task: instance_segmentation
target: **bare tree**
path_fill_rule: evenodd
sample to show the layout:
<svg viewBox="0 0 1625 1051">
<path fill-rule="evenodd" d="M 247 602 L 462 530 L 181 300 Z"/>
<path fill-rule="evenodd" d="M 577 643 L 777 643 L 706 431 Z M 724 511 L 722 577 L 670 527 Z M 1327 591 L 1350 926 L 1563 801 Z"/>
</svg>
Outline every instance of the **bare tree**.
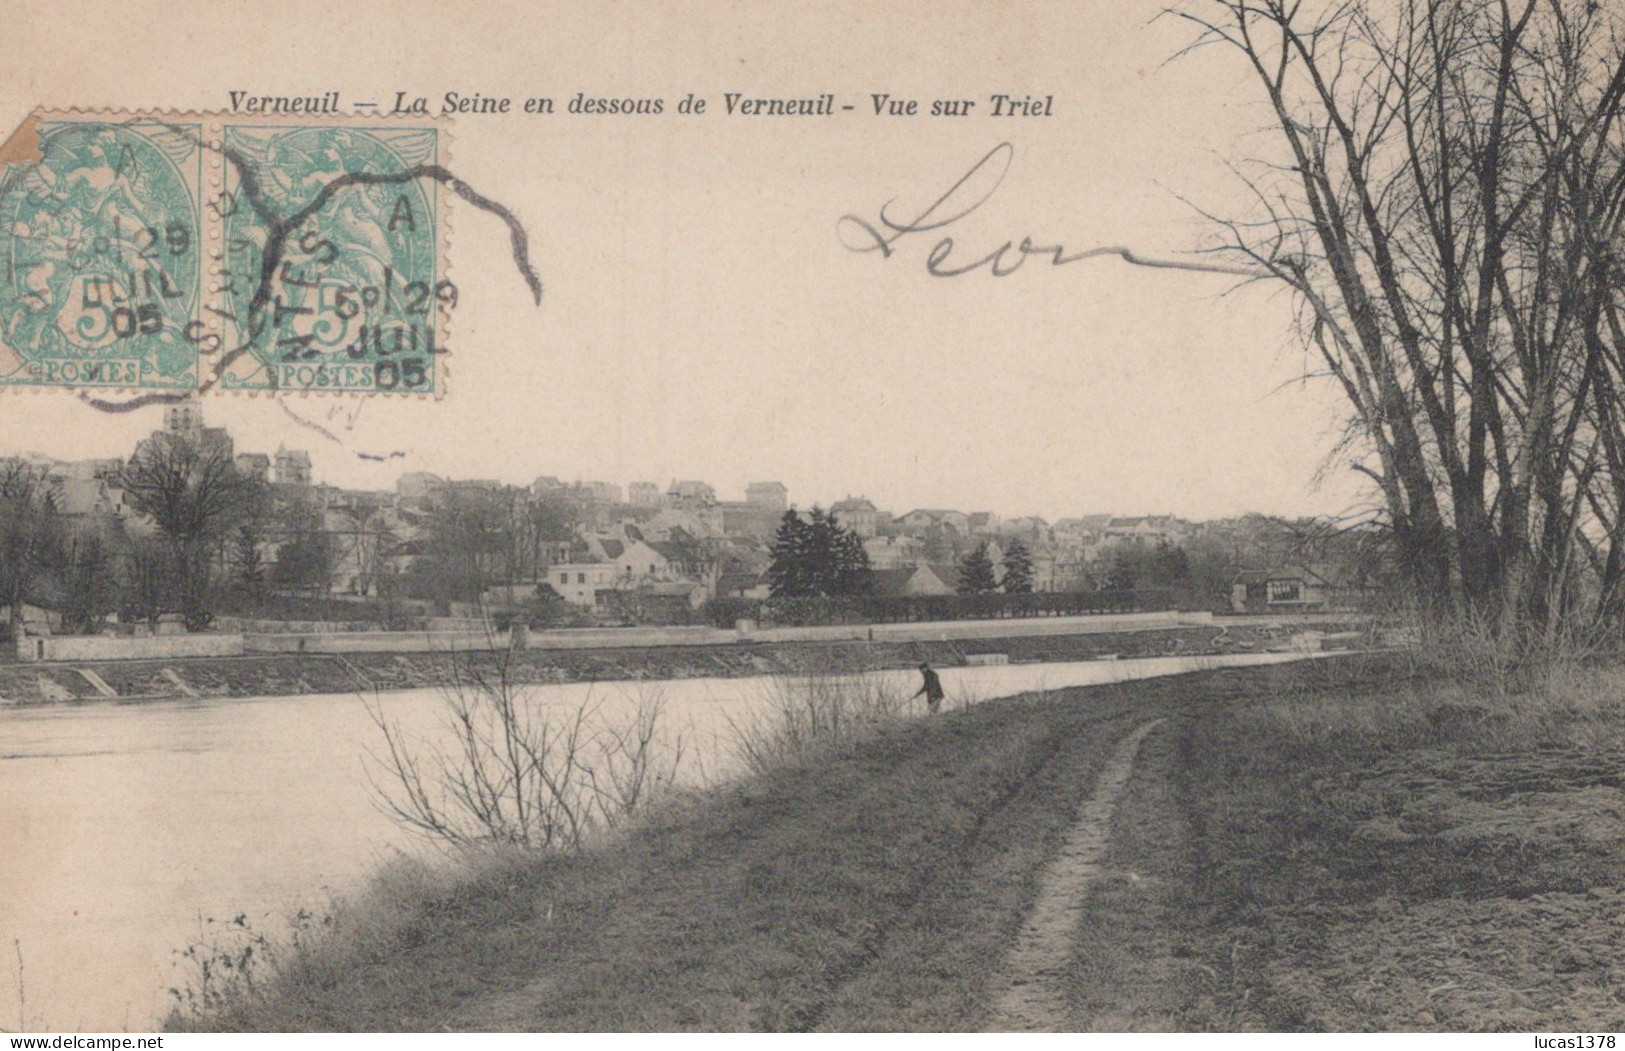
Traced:
<svg viewBox="0 0 1625 1051">
<path fill-rule="evenodd" d="M 173 560 L 169 545 L 154 537 L 136 537 L 129 539 L 122 555 L 125 604 L 133 612 L 147 621 L 152 630 L 156 631 L 162 614 L 170 607 L 173 591 Z"/>
<path fill-rule="evenodd" d="M 630 713 L 614 717 L 601 699 L 589 698 L 572 707 L 549 705 L 518 680 L 515 659 L 509 654 L 489 663 L 475 656 L 449 658 L 442 694 L 443 732 L 428 739 L 414 738 L 389 719 L 380 703 L 367 706 L 383 745 L 372 755 L 369 776 L 376 805 L 409 829 L 454 847 L 493 843 L 533 850 L 579 851 L 593 835 L 642 812 L 661 791 L 670 788 L 684 762 L 685 734 L 669 726 L 662 694 L 639 694 Z"/>
<path fill-rule="evenodd" d="M 544 495 L 527 499 L 519 490 L 513 515 L 513 536 L 508 576 L 511 581 L 538 581 L 545 578 L 549 562 L 548 551 L 555 546 L 568 543 L 573 539 L 580 516 L 579 508 L 571 502 L 555 495 Z"/>
<path fill-rule="evenodd" d="M 335 569 L 335 545 L 320 511 L 310 507 L 296 506 L 287 511 L 287 533 L 277 548 L 277 557 L 272 577 L 277 586 L 324 596 L 330 591 Z"/>
<path fill-rule="evenodd" d="M 360 509 L 349 513 L 351 521 L 345 535 L 349 557 L 355 567 L 356 590 L 363 596 L 375 594 L 378 590 L 379 578 L 382 571 L 383 554 L 392 537 L 380 509 Z"/>
<path fill-rule="evenodd" d="M 514 496 L 511 492 L 477 490 L 448 493 L 430 515 L 422 538 L 423 552 L 410 571 L 422 595 L 442 603 L 453 601 L 477 601 L 492 584 L 504 580 L 514 564 L 516 545 Z"/>
<path fill-rule="evenodd" d="M 1625 78 L 1621 15 L 1589 0 L 1407 0 L 1381 5 L 1360 0 L 1197 0 L 1172 11 L 1200 28 L 1195 47 L 1222 47 L 1239 56 L 1268 102 L 1279 155 L 1238 166 L 1254 205 L 1243 215 L 1208 215 L 1220 237 L 1208 250 L 1293 293 L 1304 338 L 1348 397 L 1355 467 L 1375 481 L 1400 559 L 1420 601 L 1437 612 L 1463 611 L 1515 626 L 1526 618 L 1539 626 L 1574 610 L 1578 570 L 1593 565 L 1612 596 L 1621 573 L 1619 385 L 1618 263 L 1625 185 L 1620 114 Z"/>
<path fill-rule="evenodd" d="M 189 631 L 202 630 L 210 623 L 209 599 L 214 559 L 232 528 L 262 512 L 266 492 L 261 481 L 238 470 L 225 445 L 194 440 L 182 434 L 161 432 L 142 442 L 122 471 L 120 481 L 130 507 L 150 518 L 170 549 L 175 592 Z"/>
<path fill-rule="evenodd" d="M 62 617 L 64 630 L 93 635 L 101 630 L 108 614 L 117 609 L 119 588 L 106 543 L 92 530 L 83 530 L 69 540 L 62 570 Z"/>
<path fill-rule="evenodd" d="M 234 581 L 254 602 L 264 599 L 266 580 L 266 568 L 262 550 L 265 540 L 262 529 L 256 520 L 240 524 L 231 536 L 230 561 Z"/>
<path fill-rule="evenodd" d="M 21 624 L 22 608 L 32 592 L 61 562 L 64 532 L 50 484 L 43 471 L 20 460 L 0 460 L 0 595 L 14 631 Z"/>
</svg>

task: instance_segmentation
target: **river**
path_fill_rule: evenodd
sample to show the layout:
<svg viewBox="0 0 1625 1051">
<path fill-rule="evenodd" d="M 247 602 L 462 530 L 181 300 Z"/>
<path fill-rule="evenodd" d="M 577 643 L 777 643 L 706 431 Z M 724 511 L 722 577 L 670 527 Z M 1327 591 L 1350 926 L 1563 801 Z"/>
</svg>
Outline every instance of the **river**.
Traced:
<svg viewBox="0 0 1625 1051">
<path fill-rule="evenodd" d="M 395 855 L 427 849 L 377 810 L 369 790 L 366 756 L 382 739 L 361 697 L 347 695 L 0 708 L 0 1029 L 94 1031 L 147 1029 L 172 1003 L 166 990 L 183 977 L 176 951 L 240 913 L 259 931 L 275 933 L 300 906 L 318 909 Z M 658 691 L 665 697 L 668 725 L 687 726 L 691 745 L 686 778 L 726 778 L 737 771 L 727 725 L 761 707 L 768 680 L 743 678 L 539 687 L 539 703 L 572 707 L 592 696 L 610 709 Z M 1231 655 L 941 669 L 950 707 L 1030 691 L 1289 659 L 1283 655 Z M 389 721 L 424 739 L 441 732 L 442 697 L 433 689 L 386 694 L 376 702 Z M 916 673 L 876 672 L 905 693 L 915 688 Z"/>
</svg>

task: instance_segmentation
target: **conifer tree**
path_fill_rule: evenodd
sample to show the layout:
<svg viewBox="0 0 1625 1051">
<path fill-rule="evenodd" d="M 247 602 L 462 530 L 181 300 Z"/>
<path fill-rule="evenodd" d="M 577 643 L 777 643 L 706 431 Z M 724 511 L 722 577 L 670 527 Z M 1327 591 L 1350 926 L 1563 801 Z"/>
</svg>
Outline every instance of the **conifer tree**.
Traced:
<svg viewBox="0 0 1625 1051">
<path fill-rule="evenodd" d="M 989 555 L 987 541 L 982 541 L 962 561 L 959 568 L 960 580 L 957 589 L 960 594 L 981 594 L 997 591 L 997 582 L 993 564 Z"/>
<path fill-rule="evenodd" d="M 782 517 L 770 549 L 771 561 L 768 573 L 772 597 L 797 597 L 807 594 L 806 554 L 808 527 L 797 511 L 790 509 Z"/>
<path fill-rule="evenodd" d="M 1004 557 L 1004 568 L 1005 572 L 1002 584 L 1003 592 L 1011 594 L 1033 592 L 1033 566 L 1031 553 L 1025 544 L 1018 538 L 1011 538 Z"/>
<path fill-rule="evenodd" d="M 848 530 L 836 524 L 837 546 L 836 570 L 833 593 L 841 595 L 856 595 L 867 594 L 870 590 L 872 581 L 870 560 L 862 539 L 855 531 Z"/>
<path fill-rule="evenodd" d="M 860 537 L 840 525 L 835 515 L 816 506 L 804 515 L 794 510 L 785 512 L 770 550 L 772 561 L 768 572 L 773 597 L 822 597 L 863 594 L 870 589 L 870 561 Z"/>
</svg>

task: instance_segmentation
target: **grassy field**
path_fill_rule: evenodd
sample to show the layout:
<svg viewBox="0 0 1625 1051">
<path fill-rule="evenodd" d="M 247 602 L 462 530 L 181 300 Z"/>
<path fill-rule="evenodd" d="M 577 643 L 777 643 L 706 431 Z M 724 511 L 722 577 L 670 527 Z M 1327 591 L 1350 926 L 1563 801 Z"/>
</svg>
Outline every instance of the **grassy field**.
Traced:
<svg viewBox="0 0 1625 1051">
<path fill-rule="evenodd" d="M 1312 668 L 1229 670 L 984 703 L 939 717 L 890 724 L 860 741 L 669 806 L 625 837 L 576 857 L 486 859 L 464 871 L 400 869 L 383 876 L 370 895 L 340 907 L 326 929 L 206 1011 L 175 1015 L 175 1028 L 366 1030 L 967 1030 L 988 1024 L 991 977 L 1017 933 L 1049 861 L 1118 740 L 1157 718 L 1118 808 L 1103 873 L 1090 891 L 1063 989 L 1078 1028 L 1219 1030 L 1618 1029 L 1625 1025 L 1625 984 L 1613 954 L 1625 938 L 1625 753 L 1619 677 L 1590 673 L 1531 696 L 1504 696 L 1329 661 Z"/>
<path fill-rule="evenodd" d="M 1316 668 L 1274 693 L 1166 727 L 1149 739 L 1115 825 L 1107 878 L 1089 899 L 1070 983 L 1080 1022 L 1096 1029 L 1307 1031 L 1620 1030 L 1625 1024 L 1625 831 L 1625 677 L 1618 670 L 1580 672 L 1513 697 L 1469 681 L 1371 679 L 1348 685 L 1334 668 Z"/>
</svg>

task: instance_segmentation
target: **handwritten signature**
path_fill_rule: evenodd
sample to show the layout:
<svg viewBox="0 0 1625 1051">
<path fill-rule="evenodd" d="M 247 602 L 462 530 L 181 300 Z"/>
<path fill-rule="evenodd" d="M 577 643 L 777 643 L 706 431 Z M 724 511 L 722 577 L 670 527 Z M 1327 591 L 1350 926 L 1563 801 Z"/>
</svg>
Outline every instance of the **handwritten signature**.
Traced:
<svg viewBox="0 0 1625 1051">
<path fill-rule="evenodd" d="M 894 213 L 895 198 L 881 207 L 876 223 L 850 212 L 837 222 L 837 236 L 845 248 L 856 253 L 878 252 L 890 259 L 899 242 L 908 237 L 946 229 L 979 209 L 996 193 L 1008 173 L 1016 151 L 1010 142 L 1001 142 L 980 159 L 944 193 L 912 219 L 898 219 Z M 995 277 L 1007 277 L 1019 270 L 1031 256 L 1048 257 L 1052 268 L 1102 256 L 1114 256 L 1138 266 L 1224 273 L 1253 277 L 1263 276 L 1257 269 L 1214 263 L 1146 258 L 1123 246 L 1104 246 L 1070 252 L 1061 244 L 1037 244 L 1029 234 L 1017 241 L 1009 240 L 979 257 L 963 262 L 963 253 L 956 257 L 957 244 L 950 234 L 938 239 L 926 256 L 926 271 L 934 277 L 958 277 L 983 269 Z"/>
</svg>

